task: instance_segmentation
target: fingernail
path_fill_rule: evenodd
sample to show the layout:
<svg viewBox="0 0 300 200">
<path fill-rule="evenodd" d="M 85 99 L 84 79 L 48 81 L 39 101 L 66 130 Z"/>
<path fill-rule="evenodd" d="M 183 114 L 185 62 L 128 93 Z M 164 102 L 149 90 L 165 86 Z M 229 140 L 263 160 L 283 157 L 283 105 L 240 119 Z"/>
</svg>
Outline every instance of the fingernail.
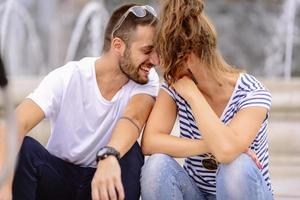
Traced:
<svg viewBox="0 0 300 200">
<path fill-rule="evenodd" d="M 258 163 L 258 167 L 261 171 L 263 167 L 262 168 L 262 164 Z"/>
</svg>

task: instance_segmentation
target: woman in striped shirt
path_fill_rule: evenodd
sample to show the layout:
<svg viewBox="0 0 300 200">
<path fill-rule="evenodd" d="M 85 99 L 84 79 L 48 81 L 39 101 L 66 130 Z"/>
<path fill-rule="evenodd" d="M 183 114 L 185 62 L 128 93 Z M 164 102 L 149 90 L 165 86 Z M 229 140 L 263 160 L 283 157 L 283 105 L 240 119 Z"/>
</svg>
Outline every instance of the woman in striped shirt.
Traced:
<svg viewBox="0 0 300 200">
<path fill-rule="evenodd" d="M 225 62 L 218 50 L 215 29 L 203 11 L 204 6 L 202 0 L 165 0 L 163 2 L 156 40 L 156 47 L 160 57 L 165 79 L 145 129 L 142 141 L 142 149 L 145 154 L 151 155 L 143 167 L 141 182 L 142 190 L 142 199 L 149 200 L 189 199 L 260 200 L 273 199 L 268 167 L 269 156 L 268 151 L 267 132 L 269 112 L 271 104 L 271 96 L 269 92 L 255 77 L 237 70 Z M 175 121 L 177 116 L 180 127 L 180 138 L 170 135 Z M 182 168 L 172 157 L 179 157 L 186 158 Z M 257 165 L 246 152 L 253 152 L 261 165 Z"/>
</svg>

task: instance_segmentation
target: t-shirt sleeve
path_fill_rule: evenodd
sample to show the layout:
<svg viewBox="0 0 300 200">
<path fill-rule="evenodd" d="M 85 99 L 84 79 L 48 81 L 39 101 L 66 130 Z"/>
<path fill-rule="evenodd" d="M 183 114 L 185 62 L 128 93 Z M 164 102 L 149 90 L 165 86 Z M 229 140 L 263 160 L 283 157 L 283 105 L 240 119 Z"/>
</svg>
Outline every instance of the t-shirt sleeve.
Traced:
<svg viewBox="0 0 300 200">
<path fill-rule="evenodd" d="M 177 99 L 175 97 L 176 95 L 175 91 L 171 88 L 170 88 L 166 82 L 162 82 L 164 83 L 161 85 L 161 88 L 171 96 L 174 101 Z"/>
<path fill-rule="evenodd" d="M 264 89 L 259 89 L 261 90 L 256 90 L 249 93 L 248 94 L 239 104 L 239 110 L 249 107 L 254 106 L 267 108 L 266 109 L 269 111 L 271 107 L 272 98 L 270 93 L 268 90 Z"/>
<path fill-rule="evenodd" d="M 153 67 L 150 71 L 149 75 L 149 79 L 148 83 L 143 85 L 141 84 L 136 84 L 136 85 L 131 95 L 132 96 L 136 95 L 137 94 L 147 94 L 151 96 L 156 97 L 158 95 L 159 85 L 159 78 L 157 73 Z"/>
<path fill-rule="evenodd" d="M 63 92 L 63 81 L 60 74 L 58 69 L 56 69 L 48 74 L 41 82 L 39 86 L 30 94 L 26 97 L 32 100 L 42 109 L 44 113 L 46 118 L 50 118 L 57 114 L 59 110 L 62 96 Z"/>
</svg>

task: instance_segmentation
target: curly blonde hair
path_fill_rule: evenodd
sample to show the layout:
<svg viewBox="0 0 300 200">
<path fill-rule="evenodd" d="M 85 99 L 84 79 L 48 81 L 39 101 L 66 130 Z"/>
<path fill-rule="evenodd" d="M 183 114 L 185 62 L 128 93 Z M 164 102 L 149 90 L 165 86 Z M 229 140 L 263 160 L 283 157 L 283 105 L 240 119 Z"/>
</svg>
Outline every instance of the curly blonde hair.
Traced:
<svg viewBox="0 0 300 200">
<path fill-rule="evenodd" d="M 164 0 L 161 5 L 161 9 L 157 29 L 157 34 L 155 38 L 156 49 L 160 56 L 161 60 L 161 65 L 164 70 L 164 79 L 170 84 L 175 81 L 174 77 L 179 73 L 185 63 L 187 54 L 192 52 L 201 59 L 202 62 L 206 64 L 208 68 L 212 73 L 217 82 L 224 72 L 234 73 L 238 72 L 238 70 L 227 64 L 217 49 L 217 35 L 214 27 L 208 18 L 204 13 L 204 4 L 203 0 Z"/>
</svg>

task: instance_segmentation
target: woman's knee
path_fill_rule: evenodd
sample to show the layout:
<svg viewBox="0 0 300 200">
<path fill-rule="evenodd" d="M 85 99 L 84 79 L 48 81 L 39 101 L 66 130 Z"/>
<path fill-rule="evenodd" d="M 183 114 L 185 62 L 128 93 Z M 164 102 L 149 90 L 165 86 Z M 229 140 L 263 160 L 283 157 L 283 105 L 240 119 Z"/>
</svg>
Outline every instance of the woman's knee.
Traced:
<svg viewBox="0 0 300 200">
<path fill-rule="evenodd" d="M 220 164 L 218 173 L 235 174 L 246 175 L 254 169 L 255 169 L 256 166 L 254 161 L 246 154 L 243 153 L 230 163 L 228 164 Z"/>
<path fill-rule="evenodd" d="M 167 169 L 168 164 L 173 158 L 165 154 L 154 154 L 150 156 L 145 163 L 142 169 L 142 175 L 146 175 L 149 174 L 150 176 L 154 175 L 159 171 L 161 172 Z"/>
<path fill-rule="evenodd" d="M 232 185 L 236 185 L 234 183 L 238 184 L 242 184 L 248 181 L 253 180 L 255 181 L 255 177 L 259 178 L 258 171 L 257 167 L 255 163 L 248 155 L 243 153 L 229 164 L 220 164 L 217 174 L 217 185 L 221 182 L 226 185 L 228 184 Z"/>
<path fill-rule="evenodd" d="M 152 199 L 165 198 L 161 196 L 166 194 L 164 193 L 170 190 L 176 181 L 176 169 L 180 169 L 180 165 L 171 157 L 167 155 L 163 154 L 155 154 L 150 156 L 146 162 L 142 169 L 141 184 L 141 193 L 143 199 Z"/>
<path fill-rule="evenodd" d="M 170 173 L 170 167 L 172 162 L 176 162 L 173 158 L 165 154 L 152 154 L 147 160 L 142 168 L 142 173 L 141 180 L 142 184 L 144 183 L 151 184 L 149 183 L 153 181 L 157 184 L 161 179 L 162 178 L 166 176 L 166 174 Z"/>
</svg>

